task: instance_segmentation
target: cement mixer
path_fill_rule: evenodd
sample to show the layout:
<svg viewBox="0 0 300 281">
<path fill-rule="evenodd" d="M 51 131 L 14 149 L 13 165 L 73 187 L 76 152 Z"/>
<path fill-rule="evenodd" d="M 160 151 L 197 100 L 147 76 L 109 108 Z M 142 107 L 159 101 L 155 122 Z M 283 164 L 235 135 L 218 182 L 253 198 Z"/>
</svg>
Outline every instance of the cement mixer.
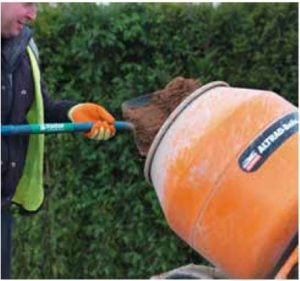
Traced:
<svg viewBox="0 0 300 281">
<path fill-rule="evenodd" d="M 287 278 L 297 270 L 298 258 L 298 109 L 275 93 L 268 91 L 230 87 L 226 82 L 218 81 L 202 86 L 181 102 L 168 118 L 160 129 L 153 142 L 147 155 L 144 172 L 148 181 L 154 187 L 168 224 L 178 236 L 230 278 Z"/>
</svg>

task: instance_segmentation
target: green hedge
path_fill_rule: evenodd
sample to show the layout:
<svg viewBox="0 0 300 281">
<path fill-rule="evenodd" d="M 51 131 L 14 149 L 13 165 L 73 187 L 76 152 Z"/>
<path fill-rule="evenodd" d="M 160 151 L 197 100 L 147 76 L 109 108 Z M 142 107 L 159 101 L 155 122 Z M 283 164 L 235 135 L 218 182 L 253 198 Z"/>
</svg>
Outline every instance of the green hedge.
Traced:
<svg viewBox="0 0 300 281">
<path fill-rule="evenodd" d="M 216 80 L 223 80 L 233 86 L 257 88 L 275 91 L 297 105 L 298 94 L 298 3 L 222 4 L 214 8 L 211 4 L 139 4 L 135 3 L 102 5 L 65 3 L 52 8 L 40 3 L 38 20 L 34 26 L 40 53 L 43 76 L 54 99 L 64 98 L 102 103 L 120 120 L 122 102 L 136 96 L 160 89 L 176 76 L 199 78 L 205 83 Z M 204 259 L 177 237 L 168 227 L 153 188 L 147 184 L 143 175 L 144 160 L 137 154 L 132 133 L 120 133 L 113 139 L 103 143 L 96 143 L 79 135 L 67 135 L 47 136 L 45 168 L 45 188 L 47 196 L 43 209 L 33 217 L 20 216 L 16 210 L 13 256 L 13 278 L 99 278 L 146 278 L 188 263 L 205 263 Z"/>
</svg>

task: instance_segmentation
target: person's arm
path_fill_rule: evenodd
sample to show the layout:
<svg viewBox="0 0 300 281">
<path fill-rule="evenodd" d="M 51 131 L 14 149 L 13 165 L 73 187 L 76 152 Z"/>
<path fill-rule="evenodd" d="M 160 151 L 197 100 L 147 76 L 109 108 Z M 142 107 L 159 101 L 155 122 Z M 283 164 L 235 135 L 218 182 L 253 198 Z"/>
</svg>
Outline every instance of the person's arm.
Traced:
<svg viewBox="0 0 300 281">
<path fill-rule="evenodd" d="M 46 83 L 42 82 L 42 89 L 44 105 L 45 121 L 50 123 L 71 122 L 93 122 L 94 124 L 92 128 L 89 132 L 85 132 L 84 135 L 88 138 L 99 140 L 105 140 L 109 139 L 114 136 L 116 131 L 114 125 L 115 118 L 104 108 L 100 105 L 93 103 L 80 103 L 73 101 L 69 100 L 65 100 L 55 101 L 51 100 L 47 93 Z"/>
<path fill-rule="evenodd" d="M 77 104 L 79 103 L 74 101 L 68 100 L 63 100 L 55 101 L 53 100 L 49 97 L 46 85 L 44 81 L 42 81 L 42 90 L 44 106 L 45 122 L 46 123 L 56 123 L 69 122 L 71 121 L 68 116 L 68 112 L 71 108 Z"/>
</svg>

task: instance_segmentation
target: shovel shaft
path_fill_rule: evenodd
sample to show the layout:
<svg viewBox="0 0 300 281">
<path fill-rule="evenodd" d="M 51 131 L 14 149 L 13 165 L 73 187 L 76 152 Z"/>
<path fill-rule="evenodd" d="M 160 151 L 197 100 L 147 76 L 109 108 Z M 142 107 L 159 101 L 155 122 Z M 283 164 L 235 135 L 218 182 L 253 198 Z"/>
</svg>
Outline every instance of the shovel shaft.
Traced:
<svg viewBox="0 0 300 281">
<path fill-rule="evenodd" d="M 53 123 L 39 124 L 17 125 L 1 125 L 1 135 L 4 136 L 12 135 L 29 134 L 48 134 L 55 133 L 82 132 L 89 131 L 92 127 L 94 123 L 90 122 L 86 122 L 82 123 Z M 133 126 L 131 123 L 122 121 L 116 121 L 114 124 L 117 131 L 124 130 L 132 130 Z"/>
</svg>

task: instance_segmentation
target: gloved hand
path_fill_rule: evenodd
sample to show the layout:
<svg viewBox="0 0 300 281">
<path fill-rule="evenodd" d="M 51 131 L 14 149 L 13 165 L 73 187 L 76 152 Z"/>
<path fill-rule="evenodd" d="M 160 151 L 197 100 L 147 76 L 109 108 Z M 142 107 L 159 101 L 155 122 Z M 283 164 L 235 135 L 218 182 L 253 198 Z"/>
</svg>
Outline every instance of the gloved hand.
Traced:
<svg viewBox="0 0 300 281">
<path fill-rule="evenodd" d="M 106 140 L 114 136 L 116 131 L 113 123 L 115 120 L 113 116 L 101 106 L 93 103 L 82 103 L 74 106 L 68 111 L 68 116 L 72 122 L 93 122 L 95 123 L 89 132 L 83 133 L 86 137 L 97 140 Z"/>
</svg>

